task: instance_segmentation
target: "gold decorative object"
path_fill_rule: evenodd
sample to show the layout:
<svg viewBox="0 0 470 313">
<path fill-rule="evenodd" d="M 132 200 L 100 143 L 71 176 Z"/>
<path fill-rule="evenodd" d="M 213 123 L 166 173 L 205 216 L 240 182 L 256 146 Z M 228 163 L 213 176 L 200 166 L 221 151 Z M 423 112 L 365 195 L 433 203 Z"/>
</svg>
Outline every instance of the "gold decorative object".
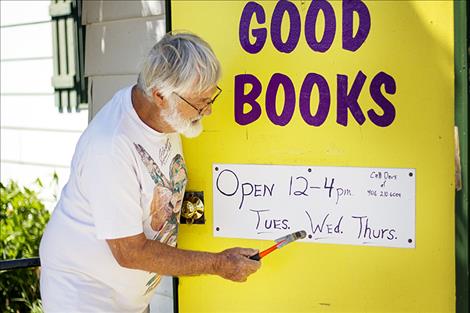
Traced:
<svg viewBox="0 0 470 313">
<path fill-rule="evenodd" d="M 181 214 L 186 220 L 187 224 L 193 224 L 194 222 L 202 217 L 204 212 L 204 205 L 201 199 L 200 200 L 197 196 L 193 195 L 183 202 Z"/>
</svg>

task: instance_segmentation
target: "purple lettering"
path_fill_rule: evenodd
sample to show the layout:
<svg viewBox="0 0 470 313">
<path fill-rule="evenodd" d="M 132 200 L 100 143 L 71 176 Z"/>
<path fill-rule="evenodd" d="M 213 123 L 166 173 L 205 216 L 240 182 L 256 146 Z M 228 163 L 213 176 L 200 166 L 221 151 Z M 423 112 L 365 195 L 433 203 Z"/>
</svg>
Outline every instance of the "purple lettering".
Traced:
<svg viewBox="0 0 470 313">
<path fill-rule="evenodd" d="M 351 51 L 355 51 L 359 49 L 362 45 L 366 39 L 370 31 L 371 25 L 371 19 L 369 11 L 366 5 L 360 0 L 343 0 L 342 38 L 343 46 L 342 44 L 343 49 Z M 353 16 L 354 12 L 357 12 L 359 19 L 359 24 L 357 32 L 355 37 L 353 37 Z"/>
<path fill-rule="evenodd" d="M 294 86 L 289 77 L 283 74 L 279 73 L 275 73 L 271 78 L 267 88 L 266 97 L 266 112 L 269 118 L 275 125 L 284 126 L 290 121 L 293 115 L 295 107 L 295 90 Z M 285 98 L 284 102 L 283 109 L 280 115 L 277 115 L 276 110 L 276 98 L 278 89 L 281 84 L 283 86 Z"/>
<path fill-rule="evenodd" d="M 295 4 L 289 1 L 282 0 L 277 2 L 277 3 L 272 16 L 271 27 L 271 38 L 274 46 L 279 52 L 288 53 L 292 52 L 297 45 L 300 37 L 300 33 L 301 23 L 299 12 Z M 283 19 L 286 11 L 289 17 L 290 25 L 288 26 L 289 34 L 286 42 L 283 42 L 281 36 L 281 31 Z"/>
<path fill-rule="evenodd" d="M 250 2 L 245 5 L 240 19 L 239 30 L 239 40 L 242 47 L 246 52 L 253 54 L 257 53 L 263 48 L 266 41 L 267 36 L 267 32 L 266 28 L 256 28 L 251 31 L 252 36 L 256 39 L 253 45 L 250 41 L 249 35 L 250 25 L 253 15 L 254 15 L 258 24 L 263 25 L 266 19 L 264 10 L 262 6 L 255 2 Z"/>
<path fill-rule="evenodd" d="M 373 100 L 381 107 L 383 111 L 383 115 L 378 115 L 374 110 L 370 109 L 367 113 L 371 121 L 376 125 L 381 127 L 385 127 L 390 125 L 394 121 L 396 113 L 395 108 L 391 102 L 383 96 L 381 90 L 381 86 L 384 85 L 386 93 L 391 94 L 395 94 L 396 90 L 396 85 L 395 81 L 393 77 L 383 72 L 379 72 L 373 79 L 370 86 L 370 93 Z"/>
<path fill-rule="evenodd" d="M 260 117 L 261 113 L 261 108 L 258 102 L 256 101 L 262 91 L 262 87 L 260 82 L 254 75 L 248 74 L 242 74 L 235 76 L 234 108 L 235 120 L 239 125 L 246 125 L 251 123 L 255 121 Z M 251 105 L 251 109 L 248 113 L 244 113 L 244 103 Z M 252 85 L 252 88 L 248 94 L 245 94 L 244 89 L 247 84 Z"/>
<path fill-rule="evenodd" d="M 353 116 L 361 126 L 365 121 L 365 117 L 357 101 L 361 91 L 366 79 L 366 75 L 360 71 L 359 71 L 348 94 L 348 77 L 344 75 L 337 74 L 337 123 L 347 127 L 348 120 L 348 110 L 350 110 Z"/>
<path fill-rule="evenodd" d="M 320 0 L 316 1 L 311 1 L 309 8 L 306 15 L 305 26 L 305 36 L 307 43 L 313 51 L 324 52 L 328 50 L 331 46 L 334 39 L 335 34 L 336 30 L 336 20 L 334 11 L 330 3 L 325 0 Z M 321 9 L 325 17 L 325 26 L 322 39 L 319 42 L 316 37 L 316 30 L 317 20 L 318 14 Z"/>
<path fill-rule="evenodd" d="M 301 115 L 304 121 L 308 124 L 312 126 L 319 126 L 323 124 L 327 117 L 329 112 L 330 104 L 330 93 L 327 81 L 321 75 L 314 73 L 309 73 L 305 78 L 301 88 L 299 102 L 300 109 Z M 312 90 L 315 85 L 319 86 L 318 87 L 319 97 L 319 102 L 317 111 L 315 115 L 312 115 L 310 109 L 310 102 Z"/>
</svg>

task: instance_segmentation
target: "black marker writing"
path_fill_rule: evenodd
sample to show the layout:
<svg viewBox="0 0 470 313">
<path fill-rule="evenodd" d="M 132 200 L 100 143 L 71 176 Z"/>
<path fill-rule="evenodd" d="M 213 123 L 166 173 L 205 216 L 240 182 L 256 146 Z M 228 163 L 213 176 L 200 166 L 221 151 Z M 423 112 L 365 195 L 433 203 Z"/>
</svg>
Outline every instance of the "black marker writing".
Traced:
<svg viewBox="0 0 470 313">
<path fill-rule="evenodd" d="M 236 173 L 227 169 L 225 169 L 219 173 L 216 182 L 216 187 L 219 192 L 225 196 L 230 197 L 234 196 L 235 194 L 240 193 L 240 200 L 238 208 L 240 210 L 242 209 L 245 199 L 245 198 L 250 196 L 255 197 L 266 197 L 264 196 L 272 197 L 274 192 L 275 184 L 257 184 L 249 182 L 242 182 L 240 187 L 240 181 Z M 232 185 L 236 187 L 230 186 Z"/>
<path fill-rule="evenodd" d="M 359 224 L 359 228 L 357 238 L 370 239 L 382 239 L 387 238 L 385 239 L 391 240 L 398 239 L 395 235 L 396 231 L 395 229 L 383 228 L 379 228 L 373 229 L 369 224 L 369 220 L 368 216 L 352 216 L 352 218 L 358 220 Z"/>
<path fill-rule="evenodd" d="M 290 229 L 290 227 L 287 219 L 266 218 L 261 216 L 261 213 L 265 212 L 269 212 L 271 210 L 266 209 L 262 210 L 256 210 L 250 209 L 250 211 L 255 212 L 257 216 L 256 230 L 264 229 L 265 230 L 272 230 L 270 229 L 283 230 Z"/>
</svg>

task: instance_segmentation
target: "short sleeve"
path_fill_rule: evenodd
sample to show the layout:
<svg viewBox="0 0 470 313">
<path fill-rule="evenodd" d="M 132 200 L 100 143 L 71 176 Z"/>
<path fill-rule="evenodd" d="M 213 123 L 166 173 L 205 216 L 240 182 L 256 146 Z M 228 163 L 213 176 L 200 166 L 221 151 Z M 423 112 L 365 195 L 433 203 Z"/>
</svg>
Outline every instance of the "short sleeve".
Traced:
<svg viewBox="0 0 470 313">
<path fill-rule="evenodd" d="M 94 156 L 92 151 L 90 151 L 82 167 L 80 178 L 80 184 L 85 196 L 89 203 L 95 225 L 97 238 L 102 239 L 115 239 L 135 235 L 143 232 L 142 217 L 143 213 L 140 203 L 140 184 L 135 166 L 132 152 L 130 146 L 124 147 L 112 147 L 108 153 L 102 153 Z"/>
</svg>

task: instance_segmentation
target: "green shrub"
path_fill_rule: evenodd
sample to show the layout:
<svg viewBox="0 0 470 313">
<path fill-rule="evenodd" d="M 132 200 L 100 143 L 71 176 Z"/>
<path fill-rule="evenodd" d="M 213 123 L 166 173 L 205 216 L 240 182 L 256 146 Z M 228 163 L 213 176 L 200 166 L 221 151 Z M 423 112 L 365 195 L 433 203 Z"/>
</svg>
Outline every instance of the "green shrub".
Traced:
<svg viewBox="0 0 470 313">
<path fill-rule="evenodd" d="M 45 209 L 44 205 L 38 196 L 38 191 L 26 188 L 19 187 L 17 183 L 11 181 L 6 185 L 0 184 L 0 259 L 3 260 L 38 257 L 39 253 L 39 244 L 46 224 L 50 217 L 50 213 Z M 0 306 L 3 312 L 41 312 L 41 306 L 39 290 L 39 268 L 25 268 L 27 269 L 8 270 L 0 271 Z M 41 181 L 37 179 L 37 187 L 43 188 Z"/>
</svg>

